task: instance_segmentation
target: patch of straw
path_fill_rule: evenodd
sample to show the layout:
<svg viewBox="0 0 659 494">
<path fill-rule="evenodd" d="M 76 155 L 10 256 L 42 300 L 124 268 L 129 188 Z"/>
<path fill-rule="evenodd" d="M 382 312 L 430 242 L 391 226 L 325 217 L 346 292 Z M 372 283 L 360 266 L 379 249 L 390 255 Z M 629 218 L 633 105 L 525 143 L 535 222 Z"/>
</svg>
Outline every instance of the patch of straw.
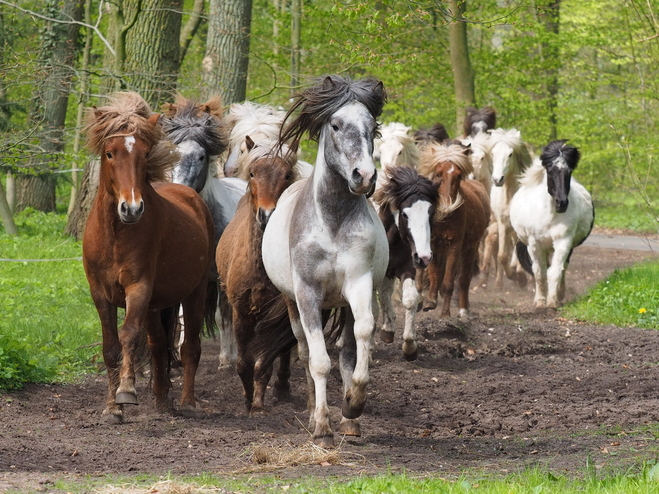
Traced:
<svg viewBox="0 0 659 494">
<path fill-rule="evenodd" d="M 125 486 L 106 486 L 92 491 L 96 494 L 206 494 L 229 493 L 226 489 L 214 487 L 202 486 L 198 486 L 194 483 L 186 484 L 179 482 L 167 480 L 168 481 L 161 481 L 149 487 Z"/>
<path fill-rule="evenodd" d="M 289 467 L 320 465 L 325 466 L 333 465 L 352 466 L 365 464 L 365 458 L 360 454 L 343 451 L 341 445 L 333 449 L 326 449 L 309 442 L 297 447 L 290 443 L 275 443 L 269 442 L 250 446 L 239 458 L 246 463 L 245 467 L 231 473 L 238 474 L 275 471 Z"/>
</svg>

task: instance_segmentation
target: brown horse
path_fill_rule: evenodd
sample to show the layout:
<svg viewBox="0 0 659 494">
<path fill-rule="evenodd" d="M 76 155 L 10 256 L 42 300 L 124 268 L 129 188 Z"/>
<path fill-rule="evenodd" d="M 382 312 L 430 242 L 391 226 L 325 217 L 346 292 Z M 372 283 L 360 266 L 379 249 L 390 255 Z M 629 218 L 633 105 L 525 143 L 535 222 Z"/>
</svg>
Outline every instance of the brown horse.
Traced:
<svg viewBox="0 0 659 494">
<path fill-rule="evenodd" d="M 92 297 L 102 324 L 104 362 L 108 373 L 108 394 L 104 414 L 110 423 L 123 422 L 123 404 L 138 404 L 135 383 L 135 362 L 140 341 L 146 337 L 151 354 L 152 384 L 158 410 L 165 411 L 172 409 L 169 393 L 168 364 L 172 354 L 173 332 L 179 303 L 183 306 L 186 338 L 181 350 L 184 378 L 180 407 L 185 410 L 195 409 L 194 382 L 201 352 L 200 334 L 206 315 L 206 322 L 212 321 L 217 301 L 206 300 L 208 276 L 213 256 L 213 223 L 208 209 L 199 196 L 189 187 L 170 183 L 151 183 L 164 180 L 178 156 L 157 123 L 159 115 L 153 114 L 147 103 L 136 93 L 119 93 L 110 98 L 110 104 L 90 112 L 87 130 L 89 149 L 101 157 L 100 182 L 96 199 L 89 216 L 83 239 L 83 261 Z M 121 329 L 117 331 L 117 307 L 125 308 L 125 318 Z"/>
<path fill-rule="evenodd" d="M 254 143 L 248 135 L 245 141 L 247 145 L 246 164 L 238 168 L 245 173 L 248 183 L 248 191 L 239 202 L 236 214 L 225 230 L 219 242 L 216 253 L 216 260 L 220 282 L 220 293 L 227 298 L 231 308 L 232 322 L 238 350 L 237 371 L 243 383 L 247 411 L 251 414 L 262 413 L 264 409 L 264 394 L 273 371 L 271 364 L 264 370 L 262 359 L 256 359 L 250 349 L 250 345 L 259 343 L 254 341 L 257 337 L 255 329 L 265 310 L 280 297 L 280 293 L 271 282 L 264 269 L 261 252 L 263 231 L 281 193 L 299 177 L 296 152 L 288 152 L 288 147 L 275 148 L 276 142 L 266 139 Z M 280 362 L 273 394 L 276 399 L 286 398 L 290 393 L 290 350 L 280 354 Z"/>
<path fill-rule="evenodd" d="M 450 305 L 456 278 L 458 283 L 460 318 L 468 318 L 469 304 L 468 296 L 471 279 L 477 270 L 479 244 L 489 223 L 490 214 L 489 197 L 483 185 L 466 177 L 473 171 L 470 156 L 470 150 L 457 141 L 447 141 L 442 144 L 430 144 L 422 150 L 420 159 L 419 172 L 431 179 L 439 182 L 439 201 L 433 220 L 432 246 L 434 258 L 426 270 L 430 283 L 427 300 L 423 306 L 423 310 L 433 310 L 437 305 L 437 295 L 440 279 L 443 304 L 441 317 L 450 317 Z"/>
</svg>

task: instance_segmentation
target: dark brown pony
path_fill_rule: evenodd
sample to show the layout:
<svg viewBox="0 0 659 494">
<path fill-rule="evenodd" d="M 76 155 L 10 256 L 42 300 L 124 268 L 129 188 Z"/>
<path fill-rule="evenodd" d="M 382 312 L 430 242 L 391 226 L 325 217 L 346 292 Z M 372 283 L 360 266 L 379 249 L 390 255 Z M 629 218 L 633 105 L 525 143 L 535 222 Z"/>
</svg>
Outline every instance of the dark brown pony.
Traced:
<svg viewBox="0 0 659 494">
<path fill-rule="evenodd" d="M 455 141 L 448 141 L 443 144 L 430 144 L 421 151 L 419 173 L 439 183 L 439 200 L 433 221 L 432 246 L 434 257 L 426 271 L 430 284 L 423 310 L 433 310 L 437 305 L 437 294 L 441 280 L 441 293 L 443 300 L 442 317 L 450 317 L 450 305 L 456 278 L 458 283 L 460 318 L 467 318 L 469 307 L 469 288 L 472 276 L 477 273 L 477 267 L 479 244 L 488 225 L 490 216 L 489 198 L 484 186 L 475 180 L 467 179 L 472 170 L 469 148 Z"/>
<path fill-rule="evenodd" d="M 146 337 L 151 354 L 152 384 L 158 410 L 165 411 L 172 407 L 169 391 L 171 384 L 167 374 L 172 348 L 174 327 L 179 303 L 183 307 L 186 335 L 180 354 L 184 375 L 180 409 L 195 409 L 194 382 L 201 351 L 200 334 L 204 321 L 212 321 L 217 301 L 206 301 L 208 275 L 214 253 L 212 219 L 206 205 L 192 189 L 181 185 L 162 182 L 178 156 L 157 123 L 159 115 L 153 114 L 147 103 L 136 93 L 119 93 L 110 98 L 110 104 L 90 112 L 87 129 L 88 148 L 101 157 L 100 185 L 86 227 L 83 240 L 83 261 L 92 297 L 101 321 L 103 338 L 103 355 L 108 374 L 108 394 L 104 414 L 110 423 L 123 422 L 123 404 L 138 404 L 135 383 L 135 362 L 140 341 Z M 125 308 L 125 317 L 121 330 L 117 331 L 117 307 Z"/>
<path fill-rule="evenodd" d="M 417 146 L 420 149 L 426 145 L 432 143 L 440 143 L 450 138 L 444 125 L 440 123 L 435 123 L 431 129 L 420 129 L 414 132 L 414 139 Z"/>
<path fill-rule="evenodd" d="M 267 365 L 267 369 L 263 369 L 263 359 L 256 358 L 250 348 L 255 342 L 257 324 L 268 307 L 280 297 L 280 293 L 271 282 L 263 265 L 261 251 L 263 232 L 280 196 L 287 187 L 299 178 L 296 152 L 288 152 L 288 146 L 276 147 L 276 141 L 265 139 L 255 143 L 247 136 L 246 141 L 248 153 L 244 153 L 248 163 L 241 167 L 248 180 L 248 191 L 240 201 L 235 215 L 226 228 L 219 242 L 216 253 L 216 260 L 220 282 L 220 293 L 228 299 L 238 351 L 237 370 L 243 384 L 247 411 L 251 414 L 262 413 L 264 409 L 264 398 L 267 385 L 273 372 L 272 365 Z M 285 399 L 290 393 L 290 350 L 281 354 L 277 378 L 273 391 L 275 399 Z"/>
<path fill-rule="evenodd" d="M 479 109 L 472 107 L 466 108 L 466 116 L 463 125 L 463 137 L 473 137 L 479 133 L 483 133 L 496 128 L 496 122 L 497 118 L 495 109 L 491 107 L 487 106 Z"/>
</svg>

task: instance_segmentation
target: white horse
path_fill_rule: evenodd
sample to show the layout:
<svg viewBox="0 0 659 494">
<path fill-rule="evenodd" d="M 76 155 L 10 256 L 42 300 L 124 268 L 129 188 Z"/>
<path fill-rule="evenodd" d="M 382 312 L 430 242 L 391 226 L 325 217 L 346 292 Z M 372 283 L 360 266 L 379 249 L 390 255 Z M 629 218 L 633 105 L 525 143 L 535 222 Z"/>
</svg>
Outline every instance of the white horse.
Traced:
<svg viewBox="0 0 659 494">
<path fill-rule="evenodd" d="M 517 253 L 521 264 L 534 275 L 536 285 L 534 303 L 536 312 L 555 311 L 565 294 L 565 274 L 572 251 L 586 239 L 592 229 L 594 218 L 594 209 L 591 197 L 587 190 L 571 176 L 581 156 L 578 149 L 565 144 L 566 140 L 551 141 L 545 148 L 541 156 L 524 174 L 520 180 L 521 186 L 510 203 L 510 221 L 520 240 L 517 245 Z"/>
<path fill-rule="evenodd" d="M 515 233 L 510 222 L 509 209 L 512 198 L 519 188 L 518 177 L 523 172 L 531 165 L 532 157 L 528 146 L 522 141 L 520 132 L 514 128 L 506 130 L 499 128 L 490 132 L 490 136 L 492 159 L 492 178 L 493 186 L 490 192 L 490 199 L 492 214 L 497 224 L 496 232 L 489 232 L 489 235 L 497 235 L 498 245 L 497 259 L 499 264 L 497 271 L 496 287 L 500 289 L 503 285 L 503 273 L 510 279 L 515 280 L 519 286 L 526 286 L 526 275 L 518 264 L 514 250 L 516 240 Z M 486 246 L 492 243 L 486 238 Z M 485 254 L 484 259 L 490 258 Z"/>
<path fill-rule="evenodd" d="M 304 132 L 319 143 L 315 168 L 312 176 L 289 187 L 280 198 L 264 232 L 262 252 L 266 272 L 285 298 L 292 328 L 298 343 L 299 356 L 307 371 L 310 404 L 315 410 L 309 414 L 314 443 L 326 447 L 334 446 L 326 393 L 326 387 L 331 365 L 323 333 L 323 309 L 344 308 L 345 324 L 340 340 L 340 367 L 344 391 L 340 432 L 349 435 L 361 435 L 358 417 L 362 414 L 366 401 L 370 345 L 375 323 L 373 312 L 375 292 L 385 274 L 388 261 L 388 243 L 383 225 L 366 195 L 374 190 L 376 171 L 372 158 L 373 139 L 377 129 L 377 119 L 387 98 L 382 83 L 372 79 L 355 81 L 335 75 L 326 77 L 302 93 L 287 115 L 301 108 L 300 115 L 287 126 L 280 139 L 296 148 Z"/>
</svg>

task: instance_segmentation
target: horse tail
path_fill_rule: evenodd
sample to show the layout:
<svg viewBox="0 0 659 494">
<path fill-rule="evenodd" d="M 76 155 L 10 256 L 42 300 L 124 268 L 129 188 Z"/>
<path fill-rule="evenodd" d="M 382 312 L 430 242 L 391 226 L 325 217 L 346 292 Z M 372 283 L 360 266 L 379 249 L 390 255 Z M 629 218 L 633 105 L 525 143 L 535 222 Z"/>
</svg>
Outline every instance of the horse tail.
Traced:
<svg viewBox="0 0 659 494">
<path fill-rule="evenodd" d="M 532 261 L 528 252 L 527 246 L 522 242 L 518 241 L 516 245 L 516 251 L 517 257 L 524 270 L 528 272 L 529 274 L 533 275 L 532 265 Z"/>
<path fill-rule="evenodd" d="M 172 367 L 180 367 L 181 363 L 179 357 L 176 346 L 177 328 L 178 322 L 178 316 L 180 309 L 180 303 L 173 306 L 160 311 L 161 322 L 167 339 L 168 367 L 168 372 L 170 372 Z"/>
<path fill-rule="evenodd" d="M 248 347 L 248 352 L 253 358 L 255 362 L 259 362 L 255 372 L 254 380 L 260 380 L 263 375 L 273 364 L 276 358 L 284 353 L 292 350 L 297 344 L 297 340 L 292 330 L 286 302 L 283 295 L 280 295 L 271 302 L 255 328 L 255 335 Z M 331 319 L 331 323 L 324 333 L 325 341 L 330 344 L 335 342 L 341 337 L 347 318 L 347 306 L 339 309 L 322 311 L 322 324 L 324 328 Z"/>
<path fill-rule="evenodd" d="M 218 329 L 215 316 L 218 306 L 218 301 L 220 298 L 217 279 L 214 277 L 210 277 L 207 284 L 206 298 L 204 311 L 205 335 L 208 336 L 214 337 L 217 330 Z"/>
</svg>

